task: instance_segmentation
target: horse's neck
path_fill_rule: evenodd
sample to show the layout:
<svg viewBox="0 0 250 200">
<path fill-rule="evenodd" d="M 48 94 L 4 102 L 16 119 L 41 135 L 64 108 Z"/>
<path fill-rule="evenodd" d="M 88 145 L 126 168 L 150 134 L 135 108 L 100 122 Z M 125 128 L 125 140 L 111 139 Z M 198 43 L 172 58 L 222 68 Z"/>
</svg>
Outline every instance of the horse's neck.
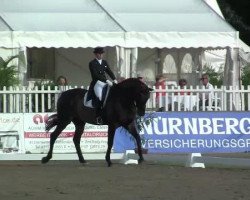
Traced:
<svg viewBox="0 0 250 200">
<path fill-rule="evenodd" d="M 126 101 L 130 103 L 134 101 L 134 90 L 130 87 L 118 87 L 114 88 L 111 88 L 110 94 L 111 99 L 118 99 Z"/>
</svg>

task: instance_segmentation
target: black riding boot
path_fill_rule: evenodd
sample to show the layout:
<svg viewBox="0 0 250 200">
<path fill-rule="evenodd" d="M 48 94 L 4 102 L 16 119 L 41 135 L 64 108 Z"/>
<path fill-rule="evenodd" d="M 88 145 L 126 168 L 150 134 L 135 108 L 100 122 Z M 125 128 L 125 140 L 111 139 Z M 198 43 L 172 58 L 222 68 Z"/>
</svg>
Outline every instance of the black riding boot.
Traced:
<svg viewBox="0 0 250 200">
<path fill-rule="evenodd" d="M 102 125 L 103 123 L 103 122 L 101 114 L 101 110 L 102 112 L 101 108 L 96 108 L 96 122 L 98 125 Z"/>
<path fill-rule="evenodd" d="M 98 125 L 102 125 L 103 124 L 102 113 L 102 103 L 103 102 L 99 101 L 97 106 L 96 109 L 96 122 Z"/>
</svg>

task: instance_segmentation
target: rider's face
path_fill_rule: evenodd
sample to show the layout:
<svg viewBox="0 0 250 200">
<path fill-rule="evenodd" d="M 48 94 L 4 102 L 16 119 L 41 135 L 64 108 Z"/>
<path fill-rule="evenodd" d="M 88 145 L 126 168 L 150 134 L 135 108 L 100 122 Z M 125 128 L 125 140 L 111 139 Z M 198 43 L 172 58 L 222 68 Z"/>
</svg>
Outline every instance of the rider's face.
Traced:
<svg viewBox="0 0 250 200">
<path fill-rule="evenodd" d="M 95 53 L 95 55 L 98 60 L 102 59 L 103 55 L 104 54 L 99 53 Z"/>
</svg>

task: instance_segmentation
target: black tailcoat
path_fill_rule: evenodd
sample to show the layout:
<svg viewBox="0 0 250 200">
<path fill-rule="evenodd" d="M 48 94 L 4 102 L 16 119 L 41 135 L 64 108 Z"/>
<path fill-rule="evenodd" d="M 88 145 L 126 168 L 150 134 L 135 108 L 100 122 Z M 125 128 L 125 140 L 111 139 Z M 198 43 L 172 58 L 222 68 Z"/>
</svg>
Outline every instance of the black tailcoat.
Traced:
<svg viewBox="0 0 250 200">
<path fill-rule="evenodd" d="M 93 95 L 93 89 L 95 84 L 98 80 L 104 82 L 105 84 L 107 80 L 106 76 L 106 72 L 112 80 L 114 80 L 116 79 L 115 76 L 109 67 L 109 66 L 106 60 L 102 60 L 102 63 L 100 64 L 97 59 L 93 59 L 93 60 L 89 62 L 89 69 L 91 73 L 92 79 L 89 89 L 89 94 L 92 93 Z M 88 95 L 88 99 L 91 99 L 90 95 Z"/>
</svg>

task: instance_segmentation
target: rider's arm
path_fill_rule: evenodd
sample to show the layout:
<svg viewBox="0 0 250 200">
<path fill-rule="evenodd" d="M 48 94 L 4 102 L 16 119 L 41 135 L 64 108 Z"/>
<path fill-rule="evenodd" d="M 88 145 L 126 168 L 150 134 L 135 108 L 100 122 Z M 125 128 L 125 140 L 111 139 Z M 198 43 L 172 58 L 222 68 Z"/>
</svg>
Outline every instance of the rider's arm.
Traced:
<svg viewBox="0 0 250 200">
<path fill-rule="evenodd" d="M 109 67 L 108 63 L 105 61 L 105 65 L 106 67 L 105 68 L 106 72 L 110 77 L 112 80 L 115 80 L 116 78 L 114 74 Z"/>
</svg>

